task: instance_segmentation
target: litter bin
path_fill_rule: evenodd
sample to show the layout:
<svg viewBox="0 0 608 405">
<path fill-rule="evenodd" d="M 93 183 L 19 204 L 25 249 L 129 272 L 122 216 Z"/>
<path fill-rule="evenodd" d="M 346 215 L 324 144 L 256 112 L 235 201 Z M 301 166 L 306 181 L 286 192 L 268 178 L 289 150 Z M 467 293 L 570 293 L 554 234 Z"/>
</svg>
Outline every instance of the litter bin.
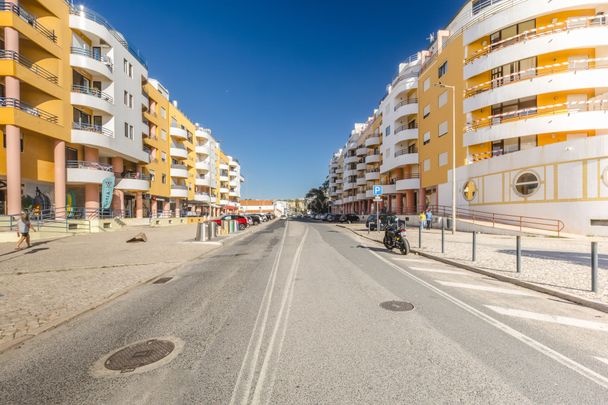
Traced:
<svg viewBox="0 0 608 405">
<path fill-rule="evenodd" d="M 198 222 L 197 227 L 196 241 L 206 241 L 210 238 L 209 237 L 208 229 L 205 223 L 199 223 Z"/>
</svg>

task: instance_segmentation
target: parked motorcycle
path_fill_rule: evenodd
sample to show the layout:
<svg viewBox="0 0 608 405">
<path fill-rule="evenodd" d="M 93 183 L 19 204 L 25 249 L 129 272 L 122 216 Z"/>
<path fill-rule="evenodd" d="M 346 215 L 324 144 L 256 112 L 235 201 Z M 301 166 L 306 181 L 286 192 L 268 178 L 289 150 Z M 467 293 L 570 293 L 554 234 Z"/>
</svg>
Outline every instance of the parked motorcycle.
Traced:
<svg viewBox="0 0 608 405">
<path fill-rule="evenodd" d="M 392 250 L 395 248 L 399 248 L 401 254 L 405 255 L 409 254 L 410 250 L 410 246 L 409 242 L 407 238 L 407 233 L 404 221 L 397 220 L 399 221 L 386 227 L 385 232 L 383 243 L 387 249 Z"/>
</svg>

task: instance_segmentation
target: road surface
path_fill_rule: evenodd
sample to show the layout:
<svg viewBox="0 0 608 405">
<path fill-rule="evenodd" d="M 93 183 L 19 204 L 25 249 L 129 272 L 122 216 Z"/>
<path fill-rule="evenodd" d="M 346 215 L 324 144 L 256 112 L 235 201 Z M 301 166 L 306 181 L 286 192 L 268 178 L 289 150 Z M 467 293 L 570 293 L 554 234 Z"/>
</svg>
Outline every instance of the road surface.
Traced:
<svg viewBox="0 0 608 405">
<path fill-rule="evenodd" d="M 276 221 L 258 232 L 232 240 L 223 247 L 175 272 L 166 284 L 147 284 L 100 308 L 26 342 L 23 346 L 0 355 L 0 404 L 220 404 L 271 403 L 275 404 L 430 403 L 605 403 L 608 396 L 608 315 L 426 259 L 391 253 L 334 225 L 308 222 Z M 150 368 L 109 372 L 103 364 L 108 355 L 128 344 L 161 337 L 176 343 L 173 353 Z M 412 311 L 392 311 L 402 304 L 379 306 L 390 301 L 412 303 Z"/>
</svg>

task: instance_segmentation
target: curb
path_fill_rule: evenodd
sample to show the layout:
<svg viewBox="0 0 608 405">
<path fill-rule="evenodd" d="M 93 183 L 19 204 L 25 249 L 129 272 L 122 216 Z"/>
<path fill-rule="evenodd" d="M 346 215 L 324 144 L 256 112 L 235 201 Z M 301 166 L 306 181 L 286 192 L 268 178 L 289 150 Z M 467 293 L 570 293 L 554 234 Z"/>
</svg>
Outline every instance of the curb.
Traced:
<svg viewBox="0 0 608 405">
<path fill-rule="evenodd" d="M 518 286 L 566 300 L 576 304 L 594 309 L 603 312 L 608 313 L 608 305 L 600 302 L 584 298 L 557 290 L 541 286 L 530 282 L 524 281 L 511 277 L 495 273 L 472 266 L 461 263 L 453 260 L 440 257 L 415 249 L 411 249 L 412 253 L 465 270 L 484 275 L 501 281 L 510 283 Z M 381 244 L 383 243 L 369 237 L 360 234 L 353 230 L 341 225 L 337 226 L 348 230 L 360 237 Z"/>
<path fill-rule="evenodd" d="M 170 268 L 150 278 L 141 281 L 113 294 L 101 301 L 83 309 L 78 312 L 50 322 L 36 329 L 30 333 L 0 345 L 0 355 L 12 349 L 18 349 L 20 345 L 33 338 L 43 333 L 56 328 L 80 316 L 110 303 L 116 299 L 143 285 L 150 283 L 159 278 L 173 271 L 177 271 L 181 267 L 190 262 L 201 258 L 222 247 L 224 243 L 215 246 L 211 249 L 187 262 L 184 262 Z M 222 242 L 231 240 L 235 238 L 239 235 L 255 234 L 257 232 L 248 232 L 246 233 L 241 231 L 233 236 L 222 240 Z"/>
</svg>

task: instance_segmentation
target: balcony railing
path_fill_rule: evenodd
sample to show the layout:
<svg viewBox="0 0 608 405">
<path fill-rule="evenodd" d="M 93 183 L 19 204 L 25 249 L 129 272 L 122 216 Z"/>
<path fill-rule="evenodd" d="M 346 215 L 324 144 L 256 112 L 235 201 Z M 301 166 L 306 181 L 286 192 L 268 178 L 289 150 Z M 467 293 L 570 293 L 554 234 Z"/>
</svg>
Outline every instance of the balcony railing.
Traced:
<svg viewBox="0 0 608 405">
<path fill-rule="evenodd" d="M 92 170 L 105 171 L 111 173 L 112 171 L 112 165 L 97 162 L 85 161 L 72 160 L 68 160 L 65 166 L 69 169 L 85 169 Z"/>
<path fill-rule="evenodd" d="M 590 16 L 571 19 L 531 29 L 519 34 L 488 45 L 482 48 L 469 57 L 465 59 L 465 64 L 471 63 L 477 59 L 500 49 L 537 38 L 549 35 L 596 26 L 605 26 L 608 22 L 608 16 L 599 15 L 597 16 Z"/>
<path fill-rule="evenodd" d="M 38 18 L 21 7 L 16 4 L 12 3 L 4 2 L 0 2 L 0 11 L 11 11 L 39 32 L 50 40 L 55 43 L 57 42 L 57 37 L 54 31 L 47 28 L 43 25 L 38 22 Z"/>
<path fill-rule="evenodd" d="M 418 99 L 417 98 L 413 98 L 413 99 L 404 100 L 395 105 L 394 110 L 395 111 L 397 111 L 400 107 L 411 104 L 415 104 L 418 103 Z"/>
<path fill-rule="evenodd" d="M 103 63 L 107 66 L 110 71 L 113 71 L 113 67 L 112 60 L 109 58 L 96 53 L 89 49 L 78 47 L 71 47 L 71 54 L 79 55 L 87 57 Z"/>
<path fill-rule="evenodd" d="M 567 72 L 573 72 L 590 70 L 602 68 L 608 68 L 608 57 L 592 58 L 565 62 L 536 67 L 527 69 L 507 75 L 493 79 L 469 88 L 465 90 L 465 97 L 471 97 L 489 90 L 525 80 L 529 80 L 536 77 L 540 77 Z"/>
<path fill-rule="evenodd" d="M 38 108 L 36 108 L 20 101 L 20 100 L 14 98 L 10 98 L 0 97 L 0 107 L 15 108 L 32 115 L 52 123 L 58 124 L 58 118 L 57 116 Z"/>
<path fill-rule="evenodd" d="M 171 184 L 171 189 L 182 190 L 188 190 L 187 186 L 178 184 Z"/>
<path fill-rule="evenodd" d="M 397 157 L 408 154 L 416 154 L 418 153 L 418 149 L 417 148 L 414 148 L 410 149 L 401 149 L 394 152 L 394 157 Z"/>
<path fill-rule="evenodd" d="M 5 60 L 13 60 L 32 71 L 32 72 L 45 79 L 55 84 L 58 84 L 58 77 L 55 75 L 36 64 L 30 61 L 17 52 L 9 50 L 0 50 L 0 59 Z"/>
<path fill-rule="evenodd" d="M 147 65 L 144 57 L 140 54 L 139 50 L 132 48 L 125 39 L 123 35 L 109 24 L 109 22 L 102 16 L 93 11 L 81 6 L 75 6 L 69 2 L 70 8 L 70 14 L 83 17 L 105 27 L 115 39 L 129 51 L 143 66 L 147 68 Z"/>
<path fill-rule="evenodd" d="M 472 132 L 480 128 L 504 123 L 516 121 L 532 116 L 536 117 L 552 115 L 573 113 L 585 111 L 608 111 L 608 99 L 594 99 L 590 101 L 562 103 L 544 106 L 534 107 L 493 115 L 474 121 L 463 128 L 465 132 Z"/>
<path fill-rule="evenodd" d="M 400 132 L 412 129 L 416 129 L 418 128 L 418 124 L 412 125 L 406 124 L 408 125 L 403 125 L 396 128 L 395 127 L 394 134 L 396 134 Z"/>
<path fill-rule="evenodd" d="M 101 99 L 108 102 L 108 103 L 113 104 L 113 98 L 109 95 L 95 88 L 88 87 L 80 85 L 72 85 L 72 92 L 82 94 L 90 95 Z"/>
<path fill-rule="evenodd" d="M 72 122 L 72 129 L 77 130 L 83 131 L 92 132 L 104 135 L 108 137 L 113 137 L 113 132 L 110 130 L 102 126 L 86 123 Z"/>
<path fill-rule="evenodd" d="M 151 177 L 148 175 L 143 174 L 139 172 L 125 172 L 120 175 L 120 178 L 125 179 L 143 180 L 150 181 Z"/>
<path fill-rule="evenodd" d="M 178 164 L 172 164 L 171 166 L 171 170 L 172 169 L 187 170 L 187 166 L 186 165 Z"/>
</svg>

